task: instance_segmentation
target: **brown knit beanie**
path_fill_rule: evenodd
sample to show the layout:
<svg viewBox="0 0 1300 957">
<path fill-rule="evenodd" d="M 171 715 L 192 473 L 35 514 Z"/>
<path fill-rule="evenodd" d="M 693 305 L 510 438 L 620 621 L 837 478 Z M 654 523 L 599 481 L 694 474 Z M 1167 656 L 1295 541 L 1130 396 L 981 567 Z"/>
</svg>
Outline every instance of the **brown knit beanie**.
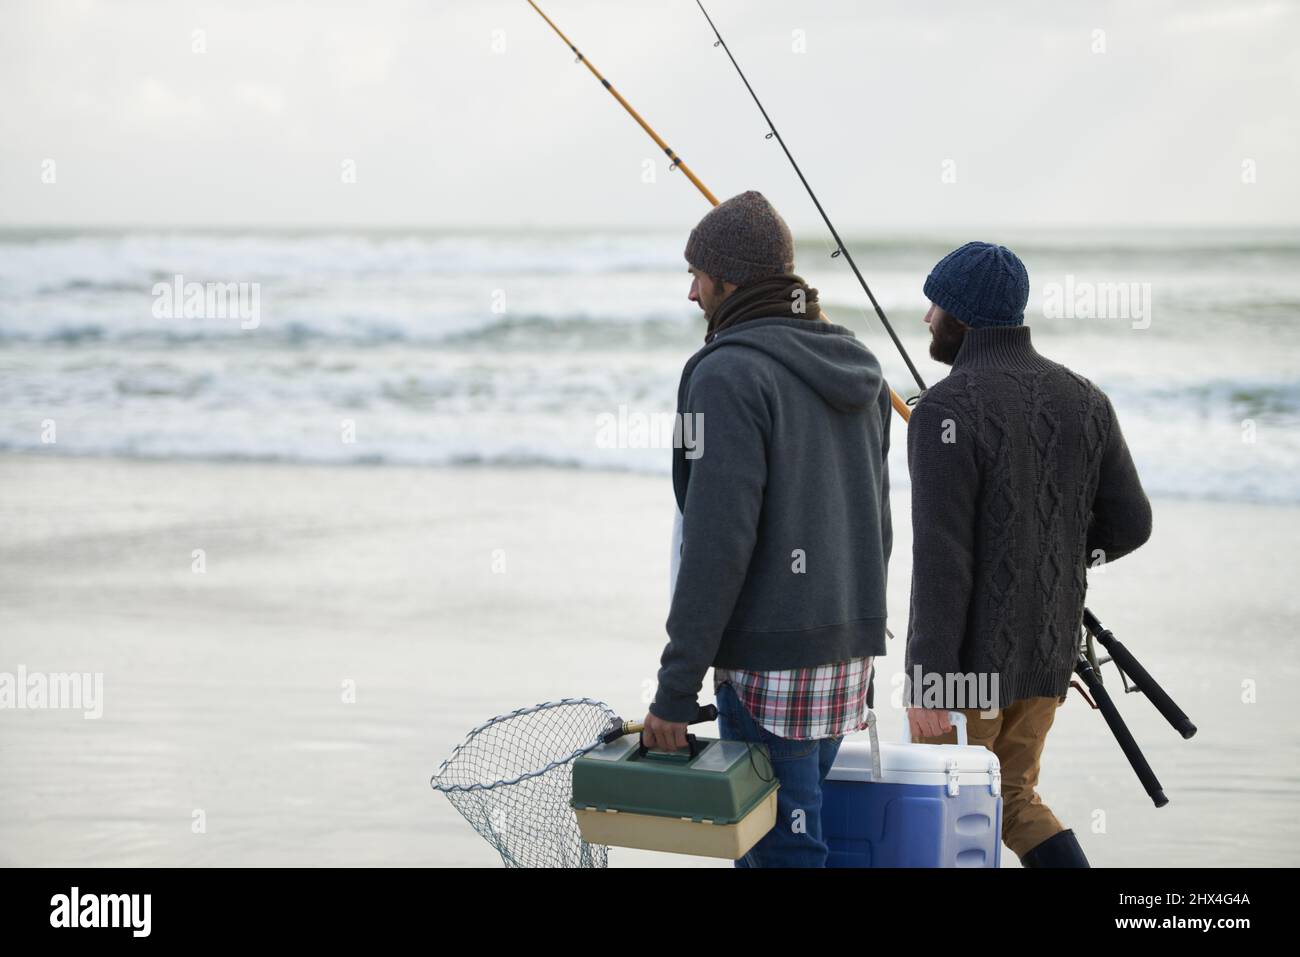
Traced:
<svg viewBox="0 0 1300 957">
<path fill-rule="evenodd" d="M 683 254 L 690 265 L 716 278 L 742 286 L 764 277 L 793 272 L 794 248 L 790 229 L 771 204 L 758 191 L 747 191 L 722 202 L 707 214 L 692 231 Z"/>
</svg>

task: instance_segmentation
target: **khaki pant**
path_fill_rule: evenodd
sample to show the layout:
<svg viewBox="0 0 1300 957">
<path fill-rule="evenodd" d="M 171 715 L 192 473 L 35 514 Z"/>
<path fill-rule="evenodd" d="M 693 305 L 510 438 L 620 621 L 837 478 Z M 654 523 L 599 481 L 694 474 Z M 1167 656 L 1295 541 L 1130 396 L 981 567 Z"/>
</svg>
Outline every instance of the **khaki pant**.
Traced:
<svg viewBox="0 0 1300 957">
<path fill-rule="evenodd" d="M 961 709 L 966 716 L 969 744 L 988 748 L 998 757 L 1001 767 L 1003 806 L 1002 841 L 1019 857 L 1065 828 L 1035 791 L 1046 736 L 1054 720 L 1056 710 L 1065 698 L 1037 697 L 1018 701 L 999 711 L 992 717 L 982 717 L 979 709 Z M 940 744 L 956 743 L 956 729 L 943 735 L 918 739 L 921 743 Z"/>
</svg>

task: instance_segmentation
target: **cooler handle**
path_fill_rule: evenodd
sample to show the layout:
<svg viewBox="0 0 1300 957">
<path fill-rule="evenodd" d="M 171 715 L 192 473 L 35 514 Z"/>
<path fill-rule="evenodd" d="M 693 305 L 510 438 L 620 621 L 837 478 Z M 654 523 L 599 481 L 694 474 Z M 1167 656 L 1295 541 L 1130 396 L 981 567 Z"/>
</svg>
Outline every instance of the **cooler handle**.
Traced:
<svg viewBox="0 0 1300 957">
<path fill-rule="evenodd" d="M 873 710 L 867 709 L 866 724 L 869 736 L 872 766 L 872 783 L 880 783 L 883 777 L 881 759 L 881 750 L 878 731 L 878 719 Z"/>
<path fill-rule="evenodd" d="M 968 745 L 968 741 L 966 717 L 962 712 L 953 710 L 948 712 L 950 720 L 956 729 L 957 733 L 957 744 L 963 746 Z M 910 723 L 905 710 L 902 725 L 902 739 L 904 743 L 911 743 Z"/>
</svg>

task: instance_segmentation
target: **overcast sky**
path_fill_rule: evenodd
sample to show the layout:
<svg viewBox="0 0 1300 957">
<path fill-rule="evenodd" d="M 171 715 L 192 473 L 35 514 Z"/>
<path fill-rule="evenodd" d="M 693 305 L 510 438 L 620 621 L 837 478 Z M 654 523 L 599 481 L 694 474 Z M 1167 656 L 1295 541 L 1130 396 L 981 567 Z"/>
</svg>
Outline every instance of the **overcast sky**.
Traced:
<svg viewBox="0 0 1300 957">
<path fill-rule="evenodd" d="M 254 0 L 0 0 L 0 224 L 475 226 L 548 225 L 679 226 L 704 212 L 703 200 L 523 0 L 358 0 L 354 2 Z M 810 180 L 843 229 L 939 228 L 950 225 L 1300 224 L 1300 9 L 1285 0 L 882 2 L 713 0 L 706 5 Z M 720 198 L 754 187 L 769 195 L 799 231 L 815 227 L 817 216 L 692 0 L 537 0 L 541 6 Z"/>
</svg>

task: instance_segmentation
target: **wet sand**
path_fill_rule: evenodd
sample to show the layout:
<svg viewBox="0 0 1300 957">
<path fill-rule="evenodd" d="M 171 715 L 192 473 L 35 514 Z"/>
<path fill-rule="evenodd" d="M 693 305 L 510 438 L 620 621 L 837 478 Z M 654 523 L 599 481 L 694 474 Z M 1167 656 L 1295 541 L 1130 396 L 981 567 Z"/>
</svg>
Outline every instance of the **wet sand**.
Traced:
<svg viewBox="0 0 1300 957">
<path fill-rule="evenodd" d="M 0 455 L 0 671 L 103 672 L 103 716 L 95 721 L 69 710 L 0 710 L 0 865 L 497 865 L 500 860 L 427 781 L 469 728 L 495 714 L 566 695 L 603 698 L 626 718 L 644 715 L 663 643 L 672 498 L 667 479 L 558 469 L 420 469 L 19 457 Z M 1158 500 L 1152 544 L 1093 578 L 1089 603 L 1201 727 L 1196 738 L 1183 742 L 1139 695 L 1123 696 L 1119 704 L 1172 801 L 1154 810 L 1098 715 L 1073 693 L 1049 737 L 1040 794 L 1079 836 L 1095 866 L 1294 865 L 1300 861 L 1300 830 L 1293 817 L 1300 733 L 1289 705 L 1300 670 L 1300 599 L 1293 578 L 1300 508 Z M 906 501 L 895 496 L 896 558 L 891 567 L 891 629 L 904 635 L 910 561 Z M 613 849 L 610 866 L 729 866 L 728 862 Z M 877 689 L 885 735 L 901 726 L 885 686 Z M 897 643 L 879 666 L 885 678 L 903 665 Z"/>
</svg>

